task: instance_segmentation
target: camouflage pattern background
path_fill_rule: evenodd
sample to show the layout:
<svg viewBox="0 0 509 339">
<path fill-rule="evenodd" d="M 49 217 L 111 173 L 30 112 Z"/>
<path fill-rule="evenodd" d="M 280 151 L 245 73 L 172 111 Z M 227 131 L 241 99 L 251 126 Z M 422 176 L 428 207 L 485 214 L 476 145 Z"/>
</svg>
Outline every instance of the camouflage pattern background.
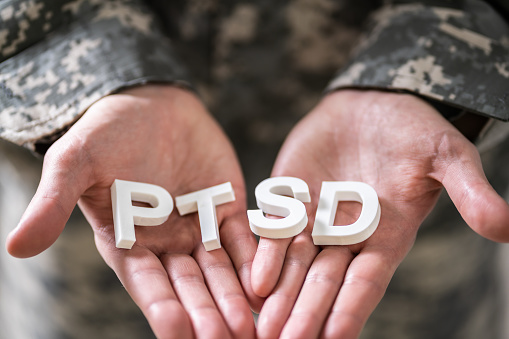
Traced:
<svg viewBox="0 0 509 339">
<path fill-rule="evenodd" d="M 245 1 L 193 0 L 186 1 L 12 0 L 0 2 L 0 137 L 42 154 L 95 100 L 124 88 L 152 81 L 188 86 L 196 90 L 233 140 L 246 176 L 250 205 L 254 206 L 254 186 L 269 175 L 278 149 L 292 126 L 318 102 L 325 88 L 364 87 L 409 91 L 454 108 L 443 112 L 450 119 L 467 111 L 507 120 L 507 90 L 509 86 L 509 30 L 502 2 L 492 1 L 499 13 L 482 1 L 426 1 L 415 4 L 397 0 L 394 7 L 381 0 L 352 1 L 342 0 Z M 367 338 L 499 338 L 501 302 L 494 258 L 495 245 L 472 233 L 460 218 L 445 194 L 421 231 L 414 249 L 398 270 L 386 296 L 369 321 L 363 335 Z M 3 249 L 0 253 L 0 338 L 148 338 L 153 336 L 142 316 L 94 248 L 91 230 L 77 212 L 56 245 L 39 257 L 24 261 L 9 258 Z M 4 142 L 0 143 L 0 238 L 4 244 L 6 234 L 14 227 L 35 190 L 42 163 L 17 146 Z M 508 124 L 491 120 L 478 142 L 489 178 L 501 194 L 509 195 Z"/>
</svg>

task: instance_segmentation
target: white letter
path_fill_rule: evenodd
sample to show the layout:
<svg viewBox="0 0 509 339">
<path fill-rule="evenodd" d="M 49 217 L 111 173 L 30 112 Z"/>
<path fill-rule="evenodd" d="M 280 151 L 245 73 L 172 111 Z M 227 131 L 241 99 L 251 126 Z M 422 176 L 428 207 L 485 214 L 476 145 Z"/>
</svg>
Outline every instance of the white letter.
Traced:
<svg viewBox="0 0 509 339">
<path fill-rule="evenodd" d="M 314 245 L 349 245 L 359 243 L 365 240 L 371 236 L 377 228 L 380 218 L 380 206 L 376 192 L 372 187 L 365 183 L 359 182 L 323 182 L 322 186 L 313 229 L 312 234 Z M 362 203 L 362 209 L 359 217 L 357 221 L 350 225 L 342 226 L 333 226 L 337 205 L 339 201 L 356 201 Z"/>
<path fill-rule="evenodd" d="M 163 188 L 159 186 L 150 184 L 126 181 L 116 179 L 111 187 L 111 192 L 114 226 L 116 243 L 116 247 L 120 248 L 131 249 L 136 239 L 134 225 L 143 226 L 156 226 L 162 224 L 167 220 L 173 209 L 173 201 L 171 195 Z M 144 202 L 150 204 L 152 208 L 133 206 L 132 201 Z"/>
<path fill-rule="evenodd" d="M 235 197 L 231 183 L 227 181 L 227 183 L 222 184 L 198 191 L 177 197 L 176 198 L 176 205 L 180 215 L 184 215 L 198 211 L 200 226 L 202 237 L 202 241 L 207 251 L 213 250 L 221 247 L 219 238 L 218 225 L 215 206 L 229 202 L 234 201 Z"/>
<path fill-rule="evenodd" d="M 296 236 L 306 227 L 308 220 L 305 207 L 303 202 L 311 202 L 308 186 L 303 180 L 291 177 L 275 177 L 266 179 L 257 185 L 255 190 L 255 194 L 259 210 L 248 210 L 247 213 L 251 230 L 257 235 L 269 238 L 286 238 Z M 270 214 L 282 217 L 282 219 L 270 219 L 264 216 L 264 212 Z M 293 196 L 293 199 L 287 196 Z"/>
</svg>

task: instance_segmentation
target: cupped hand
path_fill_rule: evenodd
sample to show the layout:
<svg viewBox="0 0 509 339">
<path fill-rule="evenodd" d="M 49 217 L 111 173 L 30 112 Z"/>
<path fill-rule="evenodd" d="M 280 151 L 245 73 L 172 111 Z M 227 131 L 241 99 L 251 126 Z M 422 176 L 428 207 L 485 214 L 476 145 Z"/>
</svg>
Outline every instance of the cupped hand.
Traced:
<svg viewBox="0 0 509 339">
<path fill-rule="evenodd" d="M 96 246 L 108 265 L 112 267 L 131 296 L 144 313 L 156 335 L 161 338 L 189 338 L 194 336 L 202 338 L 254 337 L 254 324 L 248 301 L 256 308 L 260 306 L 260 299 L 252 291 L 250 283 L 251 264 L 256 248 L 256 240 L 247 226 L 245 189 L 242 174 L 235 154 L 227 138 L 196 97 L 188 91 L 170 86 L 146 85 L 103 98 L 89 108 L 82 118 L 61 138 L 52 145 L 45 156 L 42 177 L 37 191 L 18 226 L 10 235 L 7 242 L 8 252 L 17 257 L 33 256 L 48 248 L 58 237 L 77 202 L 94 230 Z M 197 214 L 181 217 L 175 209 L 165 223 L 155 227 L 136 227 L 136 242 L 131 250 L 116 249 L 113 229 L 110 187 L 115 179 L 143 182 L 162 186 L 174 197 L 230 181 L 236 195 L 236 201 L 218 206 L 217 212 L 222 248 L 207 252 L 202 244 Z"/>
<path fill-rule="evenodd" d="M 303 232 L 292 239 L 260 239 L 253 266 L 252 278 L 254 291 L 261 296 L 269 295 L 260 313 L 257 331 L 259 338 L 357 338 L 364 324 L 382 297 L 396 269 L 412 246 L 419 226 L 436 203 L 439 193 L 444 187 L 467 224 L 480 235 L 495 241 L 509 242 L 509 206 L 492 188 L 485 177 L 477 150 L 462 134 L 429 105 L 419 98 L 409 95 L 371 91 L 352 91 L 342 90 L 327 95 L 317 107 L 296 126 L 284 143 L 273 169 L 272 176 L 294 176 L 302 179 L 309 184 L 312 201 L 308 208 L 309 224 Z M 363 181 L 374 187 L 378 194 L 381 207 L 381 218 L 378 228 L 372 236 L 362 243 L 348 246 L 314 246 L 311 236 L 312 227 L 322 181 Z M 353 223 L 360 210 L 357 203 L 339 203 L 337 219 L 343 224 Z"/>
</svg>

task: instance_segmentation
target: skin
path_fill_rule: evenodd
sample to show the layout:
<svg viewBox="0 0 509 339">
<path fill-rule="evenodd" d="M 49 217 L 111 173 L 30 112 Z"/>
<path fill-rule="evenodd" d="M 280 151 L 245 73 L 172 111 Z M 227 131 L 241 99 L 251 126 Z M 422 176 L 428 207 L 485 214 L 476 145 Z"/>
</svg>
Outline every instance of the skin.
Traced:
<svg viewBox="0 0 509 339">
<path fill-rule="evenodd" d="M 297 125 L 287 138 L 274 165 L 272 176 L 291 176 L 303 179 L 309 185 L 312 201 L 307 207 L 309 223 L 304 231 L 292 239 L 261 239 L 252 268 L 253 289 L 259 296 L 268 296 L 259 316 L 257 334 L 259 338 L 357 338 L 369 316 L 381 299 L 397 267 L 413 245 L 419 226 L 435 204 L 441 191 L 444 187 L 466 223 L 480 235 L 492 240 L 502 242 L 509 242 L 509 206 L 493 189 L 485 177 L 479 155 L 474 145 L 429 105 L 415 96 L 371 91 L 344 91 L 328 94 L 312 112 Z M 312 227 L 322 181 L 361 181 L 370 184 L 377 192 L 381 206 L 381 219 L 378 228 L 372 236 L 362 243 L 348 246 L 314 246 L 311 236 Z M 359 210 L 358 203 L 341 203 L 338 209 L 342 224 L 348 224 L 356 220 Z"/>
<path fill-rule="evenodd" d="M 253 337 L 255 331 L 248 303 L 256 310 L 262 305 L 259 296 L 269 296 L 260 314 L 257 333 L 260 338 L 285 337 L 299 338 L 328 337 L 356 338 L 367 318 L 381 298 L 396 268 L 412 245 L 419 225 L 432 208 L 444 186 L 466 222 L 479 234 L 496 241 L 509 241 L 509 208 L 487 182 L 475 147 L 426 103 L 413 96 L 372 92 L 341 91 L 328 95 L 291 133 L 281 151 L 273 170 L 273 176 L 285 175 L 303 178 L 310 187 L 312 202 L 307 207 L 312 226 L 321 182 L 325 180 L 355 180 L 367 182 L 377 190 L 382 208 L 382 217 L 378 230 L 365 243 L 349 246 L 314 246 L 310 237 L 311 225 L 296 238 L 279 240 L 261 239 L 255 259 L 256 241 L 247 226 L 244 185 L 236 157 L 227 139 L 195 96 L 178 88 L 162 86 L 146 86 L 101 99 L 48 151 L 39 188 L 18 226 L 8 237 L 7 250 L 16 257 L 28 257 L 40 253 L 55 242 L 77 201 L 94 230 L 97 248 L 145 314 L 157 336 L 161 338 Z M 116 249 L 114 242 L 109 188 L 115 178 L 157 184 L 168 190 L 173 197 L 228 181 L 232 182 L 238 200 L 218 207 L 217 211 L 223 249 L 206 252 L 201 243 L 197 214 L 180 218 L 175 210 L 166 223 L 156 227 L 136 227 L 137 241 L 132 250 Z M 341 203 L 338 217 L 345 225 L 356 219 L 359 208 L 356 204 Z"/>
<path fill-rule="evenodd" d="M 255 310 L 260 308 L 262 300 L 253 293 L 251 286 L 251 266 L 257 244 L 248 226 L 246 215 L 246 194 L 241 170 L 232 147 L 224 134 L 197 98 L 188 91 L 174 87 L 150 85 L 132 89 L 102 99 L 88 109 L 86 113 L 63 137 L 53 144 L 45 156 L 41 181 L 37 191 L 18 226 L 8 237 L 7 248 L 11 255 L 22 258 L 33 256 L 45 250 L 57 239 L 76 204 L 80 207 L 94 231 L 96 246 L 106 262 L 116 273 L 128 292 L 144 313 L 158 338 L 255 338 L 255 328 L 248 300 Z M 216 207 L 222 248 L 207 252 L 202 245 L 197 213 L 182 217 L 174 210 L 166 223 L 156 227 L 136 227 L 136 242 L 131 250 L 116 249 L 112 219 L 110 187 L 115 179 L 121 179 L 156 184 L 166 189 L 173 197 L 230 181 L 236 195 L 236 201 Z"/>
</svg>

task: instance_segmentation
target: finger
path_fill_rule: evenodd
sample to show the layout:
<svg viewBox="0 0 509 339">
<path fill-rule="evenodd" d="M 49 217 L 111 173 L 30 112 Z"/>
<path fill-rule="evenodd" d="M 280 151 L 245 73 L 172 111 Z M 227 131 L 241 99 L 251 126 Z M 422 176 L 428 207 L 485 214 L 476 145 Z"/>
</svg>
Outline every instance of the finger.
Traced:
<svg viewBox="0 0 509 339">
<path fill-rule="evenodd" d="M 263 302 L 262 298 L 255 294 L 251 281 L 251 274 L 254 259 L 257 247 L 257 243 L 255 238 L 248 226 L 247 218 L 245 211 L 240 214 L 233 215 L 225 218 L 220 228 L 221 242 L 232 261 L 245 294 L 251 307 L 255 312 L 259 312 Z"/>
<path fill-rule="evenodd" d="M 313 243 L 309 235 L 302 234 L 297 236 L 289 247 L 278 284 L 272 293 L 265 302 L 258 319 L 258 324 L 257 333 L 259 338 L 278 338 L 281 331 L 291 312 L 310 266 L 318 251 L 318 248 Z"/>
<path fill-rule="evenodd" d="M 346 247 L 342 246 L 326 247 L 322 252 L 320 252 L 312 264 L 298 298 L 289 318 L 284 327 L 280 338 L 317 338 L 319 335 L 340 288 L 343 282 L 344 276 L 348 266 L 353 258 L 353 253 Z"/>
<path fill-rule="evenodd" d="M 399 261 L 391 259 L 390 253 L 379 250 L 366 250 L 357 256 L 351 263 L 346 273 L 343 284 L 331 310 L 322 333 L 322 337 L 327 338 L 358 338 L 364 325 L 368 318 L 382 298 L 399 262 Z"/>
<path fill-rule="evenodd" d="M 492 187 L 486 178 L 483 171 L 481 161 L 478 152 L 472 144 L 467 144 L 455 153 L 444 151 L 438 164 L 439 176 L 451 199 L 467 224 L 475 231 L 479 234 L 494 241 L 505 242 L 509 242 L 509 204 L 501 197 L 497 193 Z"/>
<path fill-rule="evenodd" d="M 213 251 L 207 252 L 203 246 L 199 246 L 195 253 L 195 257 L 203 274 L 209 290 L 231 333 L 234 338 L 254 338 L 255 334 L 254 319 L 247 300 L 241 287 L 229 257 L 224 250 L 219 249 Z"/>
<path fill-rule="evenodd" d="M 33 256 L 45 250 L 54 243 L 62 231 L 74 208 L 80 196 L 86 189 L 88 177 L 87 172 L 88 167 L 82 153 L 76 150 L 76 143 L 69 142 L 71 138 L 67 138 L 69 143 L 64 148 L 60 148 L 61 143 L 53 145 L 45 158 L 42 175 L 37 191 L 16 228 L 10 233 L 7 239 L 7 250 L 11 255 L 22 258 Z"/>
<path fill-rule="evenodd" d="M 261 297 L 266 297 L 271 293 L 279 280 L 288 247 L 290 245 L 292 238 L 280 239 L 272 239 L 260 237 L 257 250 L 254 258 L 252 270 L 252 284 L 254 292 Z"/>
<path fill-rule="evenodd" d="M 190 320 L 172 288 L 166 271 L 159 258 L 147 249 L 135 246 L 130 250 L 111 249 L 111 247 L 98 245 L 104 258 L 114 270 L 129 294 L 145 315 L 151 327 L 158 338 L 193 338 L 193 331 Z"/>
<path fill-rule="evenodd" d="M 190 318 L 195 336 L 199 338 L 230 338 L 231 336 L 223 318 L 218 309 L 206 285 L 199 267 L 195 260 L 191 256 L 180 254 L 172 254 L 170 255 L 164 255 L 161 259 L 168 272 L 172 286 L 173 286 L 178 297 Z"/>
</svg>

